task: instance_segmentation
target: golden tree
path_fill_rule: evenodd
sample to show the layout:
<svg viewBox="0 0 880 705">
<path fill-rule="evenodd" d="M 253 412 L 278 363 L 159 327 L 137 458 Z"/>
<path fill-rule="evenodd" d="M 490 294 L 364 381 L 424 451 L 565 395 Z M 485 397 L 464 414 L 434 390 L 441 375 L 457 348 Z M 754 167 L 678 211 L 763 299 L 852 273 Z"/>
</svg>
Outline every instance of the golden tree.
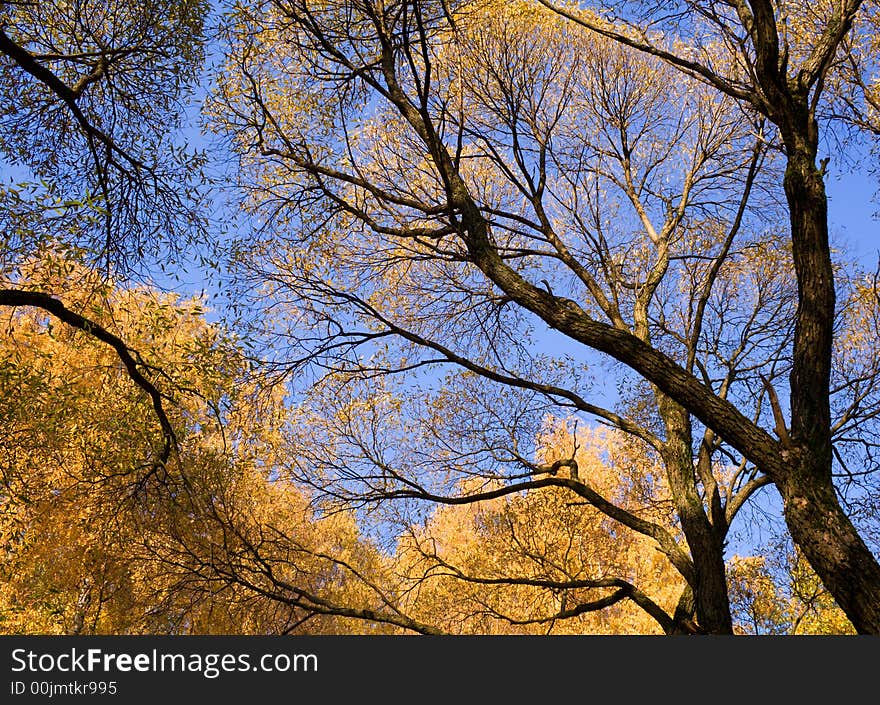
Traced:
<svg viewBox="0 0 880 705">
<path fill-rule="evenodd" d="M 30 286 L 92 322 L 90 331 L 68 326 L 36 308 L 13 308 L 5 318 L 0 355 L 0 389 L 4 398 L 0 497 L 3 568 L 0 574 L 0 629 L 6 633 L 278 633 L 296 630 L 321 632 L 349 630 L 335 605 L 351 603 L 362 589 L 341 566 L 344 559 L 367 575 L 379 562 L 374 550 L 361 539 L 350 517 L 334 516 L 318 520 L 305 492 L 276 477 L 275 448 L 284 413 L 278 398 L 263 399 L 242 379 L 248 364 L 234 341 L 208 322 L 201 303 L 147 289 L 111 286 L 72 256 L 51 252 L 19 269 L 16 285 Z M 161 424 L 151 398 L 134 380 L 117 351 L 102 337 L 126 338 L 125 354 L 163 381 Z M 285 600 L 267 599 L 261 586 L 271 565 L 271 578 L 286 582 L 296 594 Z M 171 447 L 163 431 L 172 428 Z"/>
<path fill-rule="evenodd" d="M 780 491 L 794 538 L 860 631 L 876 631 L 876 561 L 837 500 L 830 473 L 835 451 L 851 439 L 838 432 L 842 418 L 867 429 L 878 401 L 873 393 L 847 406 L 848 369 L 832 391 L 833 283 L 810 103 L 857 11 L 857 3 L 790 34 L 802 51 L 774 55 L 766 12 L 742 15 L 748 37 L 728 33 L 700 45 L 700 58 L 674 61 L 676 47 L 655 50 L 637 22 L 618 32 L 601 13 L 544 11 L 534 3 L 333 1 L 275 0 L 236 8 L 226 28 L 230 46 L 210 114 L 240 152 L 243 204 L 261 223 L 233 252 L 246 286 L 258 285 L 272 325 L 256 322 L 272 339 L 276 372 L 298 373 L 308 366 L 324 375 L 302 407 L 311 436 L 295 448 L 292 472 L 340 502 L 359 505 L 475 502 L 542 488 L 562 487 L 616 521 L 653 539 L 686 582 L 670 631 L 732 632 L 724 547 L 735 516 L 758 489 L 773 483 Z M 537 461 L 538 420 L 570 413 L 617 427 L 662 459 L 680 537 L 608 501 L 583 479 L 552 474 L 566 458 Z M 597 403 L 589 390 L 591 350 L 615 360 L 621 404 Z M 815 543 L 817 525 L 832 531 L 838 549 Z M 791 422 L 778 392 L 791 377 Z M 793 212 L 793 239 L 777 224 Z M 834 397 L 843 416 L 820 412 Z M 736 22 L 733 10 L 720 20 L 724 31 Z"/>
</svg>

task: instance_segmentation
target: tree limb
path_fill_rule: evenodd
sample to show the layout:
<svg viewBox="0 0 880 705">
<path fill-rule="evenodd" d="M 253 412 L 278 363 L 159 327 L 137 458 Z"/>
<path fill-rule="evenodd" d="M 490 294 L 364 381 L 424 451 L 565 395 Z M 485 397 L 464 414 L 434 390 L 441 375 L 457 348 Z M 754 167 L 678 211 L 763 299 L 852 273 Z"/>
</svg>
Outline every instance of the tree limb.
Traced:
<svg viewBox="0 0 880 705">
<path fill-rule="evenodd" d="M 0 289 L 0 306 L 18 307 L 23 306 L 39 308 L 51 314 L 63 322 L 92 336 L 112 347 L 123 364 L 130 379 L 150 397 L 155 414 L 162 430 L 163 444 L 155 466 L 164 469 L 177 442 L 176 434 L 163 406 L 163 394 L 143 374 L 140 369 L 143 365 L 136 358 L 137 354 L 128 347 L 123 340 L 95 322 L 69 309 L 59 300 L 41 292 L 12 289 Z"/>
</svg>

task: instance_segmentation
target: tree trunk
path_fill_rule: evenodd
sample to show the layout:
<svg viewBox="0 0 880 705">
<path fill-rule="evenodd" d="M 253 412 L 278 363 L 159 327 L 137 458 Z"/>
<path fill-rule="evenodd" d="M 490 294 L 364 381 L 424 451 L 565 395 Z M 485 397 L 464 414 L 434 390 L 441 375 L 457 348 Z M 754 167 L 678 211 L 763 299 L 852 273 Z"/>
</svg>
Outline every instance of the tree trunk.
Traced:
<svg viewBox="0 0 880 705">
<path fill-rule="evenodd" d="M 880 566 L 840 506 L 832 483 L 824 467 L 811 466 L 808 458 L 793 465 L 783 482 L 776 483 L 783 497 L 785 519 L 793 539 L 823 583 L 860 634 L 880 634 Z"/>
<path fill-rule="evenodd" d="M 830 381 L 835 300 L 834 278 L 828 238 L 827 201 L 823 176 L 816 167 L 818 129 L 804 101 L 796 102 L 790 113 L 801 118 L 782 130 L 788 157 L 784 186 L 790 211 L 794 265 L 798 282 L 798 302 L 791 376 L 791 447 L 781 449 L 788 466 L 774 480 L 782 495 L 786 521 L 792 537 L 831 594 L 860 633 L 880 633 L 880 566 L 841 507 L 833 485 L 830 397 Z"/>
<path fill-rule="evenodd" d="M 724 557 L 724 528 L 715 528 L 710 521 L 696 486 L 690 417 L 686 410 L 661 393 L 656 392 L 666 433 L 663 455 L 671 491 L 694 564 L 692 590 L 697 623 L 702 631 L 711 634 L 733 634 L 733 628 L 729 600 Z"/>
</svg>

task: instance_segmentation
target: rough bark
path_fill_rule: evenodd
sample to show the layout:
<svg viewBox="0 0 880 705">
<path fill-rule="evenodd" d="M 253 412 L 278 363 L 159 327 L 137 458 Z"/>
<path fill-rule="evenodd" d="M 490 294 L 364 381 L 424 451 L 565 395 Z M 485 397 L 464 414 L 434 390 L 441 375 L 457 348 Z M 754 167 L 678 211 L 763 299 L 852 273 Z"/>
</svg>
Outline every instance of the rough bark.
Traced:
<svg viewBox="0 0 880 705">
<path fill-rule="evenodd" d="M 728 410 L 717 407 L 677 382 L 672 390 L 662 386 L 671 371 L 666 364 L 632 364 L 622 345 L 596 345 L 585 337 L 581 341 L 603 350 L 631 366 L 691 412 L 767 474 L 781 491 L 787 524 L 793 538 L 817 574 L 859 632 L 880 634 L 880 563 L 866 545 L 839 503 L 833 483 L 830 399 L 830 379 L 835 303 L 834 279 L 828 237 L 827 198 L 823 177 L 816 165 L 819 131 L 814 115 L 826 74 L 862 3 L 858 0 L 835 3 L 825 28 L 794 76 L 789 76 L 788 46 L 782 47 L 776 21 L 777 8 L 766 0 L 733 3 L 754 53 L 744 52 L 740 58 L 751 64 L 753 85 L 736 83 L 716 73 L 712 68 L 622 32 L 581 13 L 568 11 L 547 0 L 540 0 L 544 5 L 596 33 L 660 59 L 746 104 L 772 121 L 780 130 L 787 158 L 784 188 L 789 208 L 794 265 L 799 290 L 790 382 L 791 433 L 778 442 L 766 442 L 749 421 L 728 415 Z"/>
<path fill-rule="evenodd" d="M 783 499 L 785 517 L 792 537 L 826 587 L 860 633 L 880 633 L 880 564 L 863 541 L 839 502 L 832 480 L 832 456 L 830 384 L 835 298 L 834 278 L 828 237 L 827 198 L 823 177 L 816 165 L 818 131 L 804 99 L 791 104 L 788 129 L 782 130 L 789 156 L 784 185 L 790 212 L 794 264 L 798 283 L 799 302 L 796 323 L 791 376 L 791 448 L 782 449 L 782 456 L 789 462 L 786 471 L 775 481 Z M 798 118 L 801 125 L 790 126 Z"/>
<path fill-rule="evenodd" d="M 860 634 L 880 634 L 880 567 L 840 505 L 824 464 L 796 450 L 791 468 L 784 481 L 776 483 L 783 497 L 785 518 L 793 539 L 832 596 Z"/>
<path fill-rule="evenodd" d="M 693 560 L 693 597 L 697 623 L 702 631 L 712 634 L 733 634 L 733 627 L 728 594 L 724 554 L 724 538 L 710 522 L 701 498 L 697 490 L 693 460 L 691 423 L 688 412 L 682 407 L 663 395 L 658 395 L 661 415 L 666 431 L 663 455 L 673 499 Z"/>
</svg>

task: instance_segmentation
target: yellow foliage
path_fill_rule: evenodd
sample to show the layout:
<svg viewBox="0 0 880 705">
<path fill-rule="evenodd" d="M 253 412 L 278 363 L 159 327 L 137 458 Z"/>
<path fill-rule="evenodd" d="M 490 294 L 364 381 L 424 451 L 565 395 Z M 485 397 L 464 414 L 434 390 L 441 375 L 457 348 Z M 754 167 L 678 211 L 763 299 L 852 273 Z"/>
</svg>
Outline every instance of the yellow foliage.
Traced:
<svg viewBox="0 0 880 705">
<path fill-rule="evenodd" d="M 614 587 L 577 587 L 578 582 L 618 578 L 633 584 L 671 614 L 685 584 L 651 539 L 616 524 L 563 488 L 545 488 L 473 504 L 439 508 L 424 527 L 416 527 L 398 544 L 396 569 L 400 571 L 405 604 L 411 615 L 455 633 L 486 634 L 632 634 L 663 633 L 654 619 L 628 599 L 596 611 L 560 618 L 565 612 L 614 593 Z M 578 434 L 577 461 L 581 478 L 597 491 L 652 520 L 664 513 L 665 493 L 655 467 L 645 459 L 632 456 L 621 434 L 597 430 Z M 557 455 L 572 441 L 559 429 L 546 437 L 545 452 Z M 647 490 L 652 502 L 645 502 Z"/>
<path fill-rule="evenodd" d="M 734 556 L 728 564 L 731 603 L 740 634 L 785 634 L 816 635 L 855 634 L 853 626 L 822 585 L 801 554 L 796 551 L 783 556 L 782 565 L 773 567 L 774 555 Z"/>
<path fill-rule="evenodd" d="M 283 417 L 277 394 L 258 413 L 254 388 L 242 377 L 247 365 L 235 346 L 205 319 L 202 303 L 148 290 L 112 287 L 72 260 L 50 254 L 22 269 L 14 283 L 57 295 L 71 308 L 119 335 L 141 358 L 144 368 L 166 395 L 165 404 L 179 440 L 164 477 L 152 464 L 162 440 L 149 398 L 127 376 L 113 349 L 86 333 L 69 328 L 36 310 L 19 308 L 5 317 L 0 345 L 0 393 L 6 401 L 0 412 L 3 487 L 0 491 L 0 632 L 11 633 L 275 633 L 295 628 L 306 614 L 282 599 L 267 598 L 255 586 L 281 591 L 261 574 L 261 564 L 276 565 L 275 578 L 293 586 L 313 587 L 325 597 L 354 602 L 359 593 L 338 560 L 367 569 L 376 553 L 361 541 L 352 519 L 341 514 L 318 520 L 304 491 L 275 478 L 277 436 Z M 313 631 L 349 630 L 343 619 L 318 617 L 303 627 Z"/>
</svg>

